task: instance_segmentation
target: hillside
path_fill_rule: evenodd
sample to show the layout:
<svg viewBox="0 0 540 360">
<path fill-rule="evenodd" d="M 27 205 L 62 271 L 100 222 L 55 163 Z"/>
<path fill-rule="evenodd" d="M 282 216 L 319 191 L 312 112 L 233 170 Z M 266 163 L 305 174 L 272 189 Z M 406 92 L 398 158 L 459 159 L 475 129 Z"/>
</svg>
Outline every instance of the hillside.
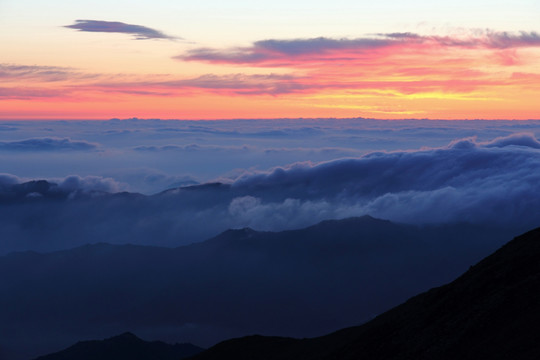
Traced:
<svg viewBox="0 0 540 360">
<path fill-rule="evenodd" d="M 52 253 L 23 252 L 0 257 L 0 350 L 10 360 L 26 359 L 63 349 L 81 339 L 98 339 L 129 331 L 145 338 L 160 339 L 169 343 L 188 342 L 202 346 L 209 346 L 225 339 L 252 334 L 310 337 L 319 336 L 334 330 L 363 323 L 418 293 L 451 280 L 503 243 L 509 236 L 500 230 L 464 224 L 424 227 L 398 224 L 368 217 L 323 222 L 304 229 L 280 232 L 259 232 L 249 229 L 231 230 L 205 242 L 172 249 L 148 246 L 95 244 Z"/>
<path fill-rule="evenodd" d="M 302 359 L 308 360 L 337 359 L 345 360 L 362 359 L 472 359 L 538 359 L 540 355 L 540 257 L 540 228 L 516 238 L 471 268 L 463 275 L 447 285 L 432 289 L 415 297 L 361 326 L 344 329 L 326 336 L 301 340 L 253 336 L 223 342 L 196 356 L 192 360 L 208 360 L 233 358 L 238 360 L 249 359 L 271 360 Z"/>
<path fill-rule="evenodd" d="M 66 360 L 70 359 L 85 360 L 119 360 L 123 359 L 136 360 L 180 360 L 194 355 L 204 350 L 191 344 L 176 344 L 172 345 L 157 341 L 145 341 L 130 333 L 125 333 L 108 339 L 97 341 L 82 341 L 65 350 L 37 358 L 36 360 Z"/>
</svg>

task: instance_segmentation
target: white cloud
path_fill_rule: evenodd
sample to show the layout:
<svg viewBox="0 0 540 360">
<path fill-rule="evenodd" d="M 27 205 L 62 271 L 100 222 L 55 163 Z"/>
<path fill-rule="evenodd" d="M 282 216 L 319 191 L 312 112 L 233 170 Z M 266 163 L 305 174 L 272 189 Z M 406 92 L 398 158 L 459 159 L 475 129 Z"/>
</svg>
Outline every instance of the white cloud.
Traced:
<svg viewBox="0 0 540 360">
<path fill-rule="evenodd" d="M 71 193 L 72 192 L 80 191 L 85 192 L 98 192 L 113 193 L 118 192 L 125 188 L 126 186 L 117 182 L 111 178 L 104 178 L 96 176 L 91 176 L 81 177 L 76 175 L 72 175 L 65 178 L 58 183 L 58 188 L 62 191 Z"/>
</svg>

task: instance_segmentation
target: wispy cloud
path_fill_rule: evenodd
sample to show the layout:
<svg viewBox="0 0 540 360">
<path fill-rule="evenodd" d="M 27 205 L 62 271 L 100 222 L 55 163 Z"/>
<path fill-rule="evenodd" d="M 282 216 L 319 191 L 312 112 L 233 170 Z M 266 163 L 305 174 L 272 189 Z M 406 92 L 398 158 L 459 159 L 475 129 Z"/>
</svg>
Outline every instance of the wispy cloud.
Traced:
<svg viewBox="0 0 540 360">
<path fill-rule="evenodd" d="M 20 87 L 12 86 L 6 87 L 2 86 L 0 89 L 0 101 L 5 100 L 10 100 L 14 99 L 21 100 L 26 100 L 36 98 L 51 98 L 64 97 L 68 95 L 68 92 L 63 89 L 52 89 L 44 87 Z"/>
<path fill-rule="evenodd" d="M 160 31 L 148 27 L 120 22 L 116 22 L 96 20 L 76 20 L 74 24 L 64 26 L 64 27 L 81 31 L 86 32 L 123 33 L 133 35 L 138 40 L 158 39 L 177 40 L 181 38 L 168 35 Z"/>
<path fill-rule="evenodd" d="M 238 73 L 225 75 L 207 74 L 192 78 L 164 80 L 156 79 L 149 79 L 146 81 L 139 81 L 131 82 L 127 81 L 95 84 L 95 90 L 102 91 L 118 92 L 122 93 L 138 91 L 163 95 L 175 96 L 179 92 L 186 93 L 190 93 L 202 91 L 215 93 L 225 95 L 277 95 L 301 92 L 308 89 L 312 88 L 312 85 L 307 83 L 303 77 L 292 75 L 270 74 L 249 74 Z M 325 87 L 325 84 L 319 84 L 318 87 Z"/>
<path fill-rule="evenodd" d="M 26 80 L 46 82 L 54 82 L 59 81 L 72 80 L 75 78 L 90 78 L 96 76 L 91 74 L 86 74 L 69 67 L 49 66 L 30 65 L 12 64 L 0 64 L 0 79 L 7 81 L 13 80 L 17 81 Z"/>
<path fill-rule="evenodd" d="M 134 74 L 109 74 L 85 73 L 73 69 L 58 67 L 15 65 L 0 64 L 0 80 L 4 80 L 4 86 L 0 87 L 0 99 L 22 99 L 71 96 L 75 93 L 118 93 L 137 96 L 158 96 L 163 97 L 194 94 L 204 92 L 225 95 L 278 95 L 301 92 L 313 88 L 313 84 L 309 84 L 304 77 L 290 74 L 248 74 L 240 73 L 220 75 L 212 74 L 206 74 L 190 78 L 181 78 L 169 74 L 153 75 L 147 75 L 145 80 Z M 28 82 L 35 84 L 31 88 L 19 85 Z M 321 88 L 329 87 L 322 82 L 315 87 Z M 49 82 L 57 82 L 55 88 L 50 87 Z"/>
<path fill-rule="evenodd" d="M 75 83 L 79 84 L 94 81 L 104 75 L 101 74 L 89 73 L 76 69 L 68 67 L 13 64 L 0 64 L 0 82 L 3 84 L 0 87 L 0 100 L 15 99 L 50 98 L 69 96 L 73 90 L 70 86 Z"/>
<path fill-rule="evenodd" d="M 272 95 L 276 95 L 300 92 L 310 87 L 300 76 L 273 74 L 245 74 L 239 73 L 237 74 L 222 75 L 206 74 L 195 78 L 175 81 L 164 82 L 156 85 L 179 89 L 206 90 L 219 93 L 226 93 L 240 95 L 259 95 L 263 94 Z"/>
</svg>

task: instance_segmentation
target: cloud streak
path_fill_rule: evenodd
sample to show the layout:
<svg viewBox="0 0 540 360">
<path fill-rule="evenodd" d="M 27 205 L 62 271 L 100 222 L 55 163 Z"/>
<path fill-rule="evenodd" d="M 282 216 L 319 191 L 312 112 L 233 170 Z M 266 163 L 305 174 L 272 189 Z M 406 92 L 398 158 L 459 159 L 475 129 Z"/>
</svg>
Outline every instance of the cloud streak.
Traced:
<svg viewBox="0 0 540 360">
<path fill-rule="evenodd" d="M 148 27 L 120 22 L 116 22 L 96 20 L 76 20 L 74 24 L 64 26 L 64 27 L 84 32 L 120 33 L 133 35 L 136 40 L 162 39 L 171 40 L 178 40 L 179 38 L 168 35 L 162 32 Z"/>
<path fill-rule="evenodd" d="M 51 89 L 46 87 L 19 87 L 0 87 L 0 100 L 8 100 L 12 99 L 21 100 L 35 99 L 62 98 L 67 96 L 69 92 L 64 89 L 56 88 Z"/>
<path fill-rule="evenodd" d="M 0 151 L 34 151 L 38 152 L 45 151 L 85 151 L 98 149 L 99 144 L 81 140 L 74 140 L 67 138 L 33 138 L 17 141 L 0 141 Z"/>
<path fill-rule="evenodd" d="M 6 81 L 15 80 L 25 80 L 49 82 L 64 81 L 79 76 L 84 75 L 73 70 L 75 69 L 65 67 L 47 66 L 27 65 L 5 64 L 0 64 L 0 78 Z M 89 75 L 85 73 L 84 77 L 89 77 Z"/>
<path fill-rule="evenodd" d="M 303 63 L 307 65 L 314 62 L 348 62 L 356 60 L 361 60 L 364 56 L 383 55 L 390 51 L 423 51 L 431 49 L 450 48 L 475 49 L 491 49 L 498 50 L 531 47 L 540 47 L 540 36 L 535 32 L 521 32 L 517 34 L 506 32 L 494 32 L 488 31 L 478 36 L 461 37 L 445 36 L 427 36 L 411 33 L 401 33 L 379 34 L 375 37 L 368 37 L 351 39 L 345 38 L 336 39 L 323 37 L 304 39 L 293 39 L 289 40 L 273 39 L 263 40 L 254 42 L 252 46 L 232 48 L 222 50 L 209 48 L 196 48 L 183 55 L 178 55 L 176 59 L 187 61 L 199 61 L 222 64 L 252 65 L 259 66 L 301 66 Z"/>
<path fill-rule="evenodd" d="M 138 146 L 134 148 L 135 151 L 148 152 L 178 151 L 179 152 L 190 152 L 194 153 L 203 151 L 218 152 L 224 151 L 231 152 L 246 152 L 253 151 L 254 147 L 246 145 L 242 146 L 227 146 L 205 145 L 192 144 L 182 145 L 175 145 L 171 144 L 171 145 L 156 146 L 152 145 L 148 146 Z"/>
<path fill-rule="evenodd" d="M 159 79 L 144 81 L 128 82 L 130 81 L 120 82 L 96 83 L 91 88 L 100 91 L 120 92 L 123 93 L 136 91 L 151 94 L 166 94 L 169 96 L 176 96 L 180 93 L 189 94 L 209 92 L 225 95 L 276 95 L 293 93 L 302 91 L 312 87 L 304 81 L 303 77 L 292 75 L 266 74 L 249 74 L 238 73 L 225 75 L 207 74 L 193 78 L 181 79 L 173 79 L 164 81 Z"/>
</svg>

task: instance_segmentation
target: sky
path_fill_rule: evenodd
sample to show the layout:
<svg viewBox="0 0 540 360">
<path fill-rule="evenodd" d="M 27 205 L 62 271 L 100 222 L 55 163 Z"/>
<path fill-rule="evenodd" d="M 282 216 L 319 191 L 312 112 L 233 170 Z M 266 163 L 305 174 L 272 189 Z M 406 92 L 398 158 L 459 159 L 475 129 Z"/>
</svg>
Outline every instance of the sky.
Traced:
<svg viewBox="0 0 540 360">
<path fill-rule="evenodd" d="M 166 0 L 140 1 L 77 1 L 1 0 L 0 5 L 0 119 L 100 119 L 138 117 L 142 118 L 189 119 L 363 117 L 387 119 L 410 118 L 450 119 L 539 119 L 540 64 L 540 3 L 534 0 L 402 1 L 393 0 L 369 1 L 205 1 L 193 2 Z"/>
</svg>

